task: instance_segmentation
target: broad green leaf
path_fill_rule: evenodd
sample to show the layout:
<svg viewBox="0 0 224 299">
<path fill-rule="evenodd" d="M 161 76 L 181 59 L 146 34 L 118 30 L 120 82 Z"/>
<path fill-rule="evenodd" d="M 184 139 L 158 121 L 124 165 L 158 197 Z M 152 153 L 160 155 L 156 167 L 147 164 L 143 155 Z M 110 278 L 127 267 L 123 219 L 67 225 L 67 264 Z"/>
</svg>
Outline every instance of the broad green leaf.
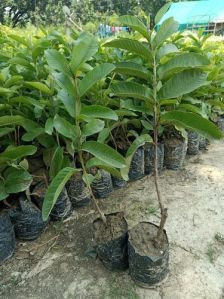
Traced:
<svg viewBox="0 0 224 299">
<path fill-rule="evenodd" d="M 102 161 L 97 158 L 92 158 L 89 160 L 88 161 L 86 165 L 87 168 L 97 167 L 101 169 L 103 169 L 108 172 L 114 176 L 121 178 L 122 178 L 120 171 L 115 168 L 112 167 L 106 163 Z"/>
<path fill-rule="evenodd" d="M 42 105 L 39 101 L 27 96 L 17 96 L 19 97 L 14 97 L 9 99 L 9 103 L 13 104 L 16 103 L 20 103 L 25 105 L 37 107 L 41 109 L 43 108 L 43 103 Z"/>
<path fill-rule="evenodd" d="M 5 188 L 5 184 L 3 180 L 1 178 L 0 180 L 0 201 L 6 199 L 7 198 L 9 194 L 6 192 Z"/>
<path fill-rule="evenodd" d="M 108 164 L 110 166 L 116 168 L 121 168 L 125 167 L 125 159 L 116 151 L 112 148 L 107 145 L 94 141 L 85 141 L 82 146 L 82 150 L 88 152 L 97 158 Z"/>
<path fill-rule="evenodd" d="M 32 176 L 27 171 L 23 169 L 19 169 L 11 167 L 10 167 L 6 170 L 5 177 L 5 191 L 8 193 L 18 193 L 24 191 L 29 187 L 32 182 Z"/>
<path fill-rule="evenodd" d="M 196 105 L 188 104 L 181 103 L 178 107 L 178 109 L 179 109 L 195 113 L 203 115 L 202 114 L 202 112 L 201 108 L 197 107 Z"/>
<path fill-rule="evenodd" d="M 73 140 L 76 138 L 76 130 L 75 126 L 74 126 L 64 118 L 63 118 L 58 115 L 56 115 L 54 119 L 54 126 L 57 132 L 61 134 L 61 135 Z"/>
<path fill-rule="evenodd" d="M 224 103 L 219 100 L 209 100 L 205 102 L 212 106 L 222 108 L 220 109 L 224 110 Z"/>
<path fill-rule="evenodd" d="M 178 31 L 179 26 L 178 22 L 174 21 L 175 20 L 171 17 L 163 22 L 155 36 L 152 42 L 153 48 L 159 48 L 165 41 L 166 40 L 173 34 Z"/>
<path fill-rule="evenodd" d="M 162 65 L 159 69 L 158 73 L 160 77 L 161 78 L 166 77 L 164 76 L 168 74 L 172 71 L 173 73 L 173 71 L 177 72 L 179 70 L 187 69 L 196 68 L 208 65 L 211 63 L 207 57 L 200 54 L 194 53 L 182 53 L 182 54 L 174 56 L 174 57 L 170 59 L 167 63 Z"/>
<path fill-rule="evenodd" d="M 45 222 L 48 218 L 60 194 L 68 181 L 75 173 L 79 172 L 79 170 L 73 168 L 67 167 L 63 169 L 59 171 L 59 172 L 54 179 L 53 179 L 46 192 L 42 208 L 42 217 Z"/>
<path fill-rule="evenodd" d="M 75 117 L 76 115 L 76 109 L 75 102 L 75 98 L 67 93 L 66 91 L 62 89 L 58 93 L 58 97 L 64 105 L 66 110 L 69 114 L 71 117 Z"/>
<path fill-rule="evenodd" d="M 144 128 L 149 131 L 153 131 L 153 127 L 152 123 L 148 122 L 150 121 L 141 120 L 141 123 Z"/>
<path fill-rule="evenodd" d="M 62 168 L 63 161 L 64 157 L 63 152 L 63 147 L 62 149 L 59 145 L 55 150 L 50 163 L 50 167 L 49 172 L 50 180 L 52 180 L 59 172 Z"/>
<path fill-rule="evenodd" d="M 198 132 L 202 135 L 206 137 L 218 139 L 221 139 L 223 136 L 223 134 L 213 123 L 199 115 L 191 112 L 173 111 L 172 111 L 164 113 L 161 117 L 161 123 L 166 124 L 166 123 L 170 124 L 174 124 L 179 126 L 183 128 L 187 128 Z"/>
<path fill-rule="evenodd" d="M 84 105 L 86 106 L 82 106 L 81 113 L 81 114 L 91 118 L 98 118 L 114 120 L 118 120 L 118 116 L 117 116 L 116 112 L 115 112 L 111 109 L 110 108 L 98 105 L 94 105 L 88 106 Z"/>
<path fill-rule="evenodd" d="M 0 87 L 0 95 L 4 96 L 5 95 L 13 94 L 15 91 L 12 90 L 7 88 Z"/>
<path fill-rule="evenodd" d="M 168 43 L 169 44 L 165 44 L 158 50 L 156 55 L 158 60 L 160 60 L 163 56 L 175 53 L 178 53 L 179 51 L 179 50 L 176 46 L 176 45 Z"/>
<path fill-rule="evenodd" d="M 83 32 L 79 37 L 75 44 L 73 48 L 71 61 L 70 65 L 71 65 L 72 72 L 75 74 L 79 68 L 95 54 L 98 50 L 98 42 L 96 38 L 91 34 L 87 32 Z"/>
<path fill-rule="evenodd" d="M 98 137 L 97 142 L 101 143 L 105 143 L 106 140 L 109 136 L 111 131 L 112 130 L 108 128 L 104 128 L 99 134 Z"/>
<path fill-rule="evenodd" d="M 63 73 L 55 73 L 55 72 L 52 74 L 55 79 L 57 83 L 62 89 L 66 91 L 67 94 L 74 98 L 75 98 L 76 93 L 75 88 L 75 86 L 71 78 L 67 75 Z"/>
<path fill-rule="evenodd" d="M 36 152 L 37 148 L 34 146 L 30 145 L 26 145 L 24 146 L 20 146 L 7 148 L 5 151 L 0 154 L 0 163 L 4 162 L 9 161 L 20 159 L 27 156 L 32 155 Z"/>
<path fill-rule="evenodd" d="M 63 73 L 68 75 L 69 76 L 71 75 L 71 71 L 69 67 L 68 63 L 66 59 L 61 53 L 56 50 L 52 49 L 49 49 L 45 51 L 45 55 L 47 60 L 47 62 L 49 66 L 52 70 L 56 70 Z"/>
<path fill-rule="evenodd" d="M 129 52 L 134 53 L 140 56 L 142 56 L 148 60 L 152 58 L 150 50 L 140 42 L 136 40 L 125 38 L 118 38 L 104 44 L 105 47 L 109 47 L 118 48 L 129 51 Z"/>
<path fill-rule="evenodd" d="M 9 37 L 10 38 L 16 41 L 20 44 L 21 44 L 27 47 L 28 48 L 29 48 L 29 44 L 28 40 L 25 39 L 25 38 L 18 35 L 10 34 Z"/>
<path fill-rule="evenodd" d="M 23 58 L 19 57 L 15 57 L 11 58 L 8 62 L 12 65 L 20 65 L 25 67 L 33 71 L 35 70 L 34 66 L 30 64 L 31 63 L 27 60 Z"/>
<path fill-rule="evenodd" d="M 89 136 L 93 135 L 100 132 L 102 130 L 103 130 L 105 124 L 104 121 L 97 119 L 93 119 L 91 120 L 83 126 L 82 133 L 82 135 L 86 137 Z"/>
<path fill-rule="evenodd" d="M 48 86 L 43 83 L 39 82 L 25 82 L 26 86 L 31 87 L 40 91 L 41 92 L 42 92 L 48 95 L 52 95 L 53 93 Z"/>
<path fill-rule="evenodd" d="M 16 130 L 14 128 L 10 128 L 6 127 L 4 128 L 0 128 L 0 137 L 2 137 Z"/>
<path fill-rule="evenodd" d="M 122 74 L 128 75 L 142 79 L 147 80 L 151 79 L 151 75 L 148 70 L 144 67 L 136 63 L 132 62 L 120 62 L 116 64 L 115 72 Z"/>
<path fill-rule="evenodd" d="M 116 110 L 116 114 L 119 116 L 123 117 L 124 116 L 137 116 L 137 114 L 129 110 L 125 109 L 118 109 L 120 110 Z"/>
<path fill-rule="evenodd" d="M 162 100 L 158 103 L 160 103 L 160 106 L 162 106 L 175 105 L 179 103 L 177 99 L 172 99 L 170 100 Z"/>
<path fill-rule="evenodd" d="M 146 26 L 135 16 L 128 15 L 124 15 L 120 17 L 118 19 L 121 23 L 122 24 L 127 26 L 137 31 L 143 35 L 147 40 L 150 40 L 150 35 Z"/>
<path fill-rule="evenodd" d="M 146 112 L 146 106 L 144 102 L 139 103 L 142 105 L 140 105 L 134 104 L 133 100 L 127 99 L 125 100 L 121 100 L 121 108 L 123 108 L 133 111 L 140 112 L 144 112 L 142 113 Z"/>
<path fill-rule="evenodd" d="M 165 14 L 169 9 L 172 3 L 173 2 L 169 2 L 167 3 L 163 6 L 161 7 L 163 8 L 160 8 L 155 17 L 155 24 L 158 24 Z"/>
<path fill-rule="evenodd" d="M 152 90 L 149 88 L 141 84 L 133 82 L 118 82 L 120 83 L 113 84 L 111 87 L 112 92 L 117 96 L 121 97 L 125 97 L 143 100 L 152 102 L 153 97 Z"/>
<path fill-rule="evenodd" d="M 6 81 L 5 83 L 5 87 L 9 88 L 10 87 L 14 85 L 17 85 L 22 83 L 23 81 L 23 77 L 18 75 L 14 75 L 16 76 L 13 76 Z"/>
<path fill-rule="evenodd" d="M 52 135 L 53 132 L 54 122 L 53 118 L 48 118 L 45 124 L 45 132 L 50 135 Z"/>
<path fill-rule="evenodd" d="M 54 137 L 47 134 L 43 134 L 37 137 L 38 142 L 43 146 L 43 147 L 48 148 L 54 147 L 56 143 Z"/>
<path fill-rule="evenodd" d="M 79 82 L 79 93 L 80 97 L 84 96 L 87 91 L 92 87 L 99 81 L 103 79 L 115 69 L 115 66 L 112 64 L 108 63 L 104 63 L 97 66 L 87 73 L 83 79 Z"/>
<path fill-rule="evenodd" d="M 207 74 L 202 72 L 198 70 L 186 70 L 176 74 L 163 85 L 159 92 L 159 95 L 160 99 L 169 99 L 178 97 L 188 93 L 192 92 L 200 87 L 208 84 L 207 78 Z"/>
<path fill-rule="evenodd" d="M 28 142 L 32 141 L 39 136 L 45 132 L 44 129 L 45 128 L 37 128 L 34 130 L 29 131 L 22 136 L 22 140 Z"/>
</svg>

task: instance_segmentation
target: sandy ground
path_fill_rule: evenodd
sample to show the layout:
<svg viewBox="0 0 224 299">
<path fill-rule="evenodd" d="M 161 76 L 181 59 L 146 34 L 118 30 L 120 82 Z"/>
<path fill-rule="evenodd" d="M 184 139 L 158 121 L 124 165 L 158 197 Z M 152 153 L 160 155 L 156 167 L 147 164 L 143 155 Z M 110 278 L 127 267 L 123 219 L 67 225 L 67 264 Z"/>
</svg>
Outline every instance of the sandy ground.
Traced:
<svg viewBox="0 0 224 299">
<path fill-rule="evenodd" d="M 224 142 L 219 142 L 211 145 L 208 152 L 187 159 L 183 169 L 178 172 L 163 170 L 160 179 L 162 193 L 166 204 L 169 209 L 169 218 L 166 226 L 170 243 L 170 275 L 165 284 L 155 289 L 149 290 L 136 287 L 127 272 L 121 273 L 113 273 L 106 270 L 98 259 L 92 258 L 87 254 L 93 243 L 91 226 L 92 220 L 97 216 L 91 206 L 75 211 L 70 219 L 63 223 L 51 223 L 36 242 L 17 242 L 17 253 L 11 259 L 0 266 L 0 298 L 5 299 L 96 299 L 117 299 L 121 298 L 140 299 L 224 299 L 224 241 L 222 237 L 224 233 Z M 158 222 L 158 212 L 154 186 L 152 177 L 146 177 L 139 181 L 129 184 L 127 188 L 117 191 L 108 199 L 100 200 L 101 207 L 106 212 L 125 210 L 127 220 L 130 227 L 141 220 L 150 220 Z"/>
</svg>

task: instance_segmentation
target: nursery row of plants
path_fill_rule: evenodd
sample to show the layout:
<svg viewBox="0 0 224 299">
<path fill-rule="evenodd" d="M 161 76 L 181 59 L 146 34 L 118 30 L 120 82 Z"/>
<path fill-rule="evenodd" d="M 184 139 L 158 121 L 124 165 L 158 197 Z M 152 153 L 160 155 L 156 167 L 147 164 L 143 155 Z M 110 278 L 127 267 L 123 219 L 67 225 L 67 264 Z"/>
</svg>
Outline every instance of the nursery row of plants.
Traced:
<svg viewBox="0 0 224 299">
<path fill-rule="evenodd" d="M 127 37 L 122 35 L 115 39 L 100 41 L 88 32 L 73 32 L 69 35 L 43 30 L 35 35 L 29 36 L 29 32 L 19 36 L 10 28 L 2 27 L 0 34 L 0 133 L 1 139 L 0 146 L 0 262 L 11 256 L 15 248 L 15 234 L 18 239 L 32 240 L 38 237 L 50 219 L 55 220 L 64 219 L 70 215 L 72 210 L 89 203 L 91 198 L 100 216 L 94 223 L 95 237 L 102 246 L 98 246 L 98 253 L 105 265 L 111 269 L 122 269 L 127 267 L 127 242 L 129 242 L 129 265 L 132 270 L 134 280 L 145 285 L 156 284 L 167 275 L 168 252 L 168 240 L 164 230 L 167 214 L 159 191 L 158 172 L 164 167 L 175 170 L 182 168 L 188 147 L 188 154 L 197 154 L 199 148 L 206 148 L 207 139 L 222 139 L 222 133 L 218 126 L 222 129 L 223 89 L 223 55 L 221 46 L 217 43 L 209 43 L 208 36 L 201 33 L 184 35 L 178 32 L 178 23 L 171 18 L 165 21 L 159 28 L 151 30 L 137 18 L 132 16 L 123 16 L 118 19 L 122 25 L 130 27 L 135 32 Z M 127 236 L 127 226 L 122 214 L 105 215 L 99 208 L 97 198 L 106 197 L 116 188 L 121 188 L 128 182 L 153 173 L 161 212 L 161 222 L 159 227 L 145 223 Z M 147 231 L 151 232 L 147 237 L 155 255 L 159 256 L 155 265 L 150 258 L 142 264 L 134 248 L 134 239 Z M 159 21 L 165 11 L 164 7 L 157 13 L 155 24 Z M 146 266 L 147 270 L 143 276 L 140 270 Z M 112 232 L 111 225 L 115 225 L 116 229 Z"/>
</svg>

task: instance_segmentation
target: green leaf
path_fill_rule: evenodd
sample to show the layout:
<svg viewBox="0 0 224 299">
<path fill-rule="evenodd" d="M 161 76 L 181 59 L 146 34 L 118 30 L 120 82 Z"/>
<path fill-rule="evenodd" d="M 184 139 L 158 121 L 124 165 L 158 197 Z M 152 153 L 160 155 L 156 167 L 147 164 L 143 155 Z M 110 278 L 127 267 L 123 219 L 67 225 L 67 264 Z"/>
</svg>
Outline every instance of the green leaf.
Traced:
<svg viewBox="0 0 224 299">
<path fill-rule="evenodd" d="M 135 77 L 146 80 L 148 81 L 151 77 L 151 75 L 148 70 L 144 67 L 136 63 L 130 62 L 120 62 L 116 64 L 115 72 L 122 74 L 129 75 L 133 77 Z"/>
<path fill-rule="evenodd" d="M 178 97 L 188 93 L 192 92 L 200 87 L 208 84 L 207 78 L 207 74 L 202 72 L 198 70 L 185 70 L 180 73 L 176 74 L 163 85 L 159 92 L 159 95 L 160 99 L 169 99 Z"/>
<path fill-rule="evenodd" d="M 127 99 L 125 100 L 121 100 L 121 108 L 123 108 L 133 111 L 140 112 L 144 112 L 142 113 L 146 112 L 146 107 L 144 102 L 142 102 L 140 103 L 145 105 L 137 105 L 133 103 L 133 100 L 129 100 Z"/>
<path fill-rule="evenodd" d="M 57 132 L 59 132 L 61 135 L 73 140 L 76 138 L 76 130 L 75 126 L 74 126 L 69 122 L 65 119 L 61 117 L 58 115 L 56 115 L 54 119 L 54 126 Z"/>
<path fill-rule="evenodd" d="M 178 53 L 179 51 L 179 50 L 176 46 L 176 45 L 168 43 L 169 44 L 165 44 L 161 47 L 160 48 L 157 53 L 156 55 L 158 60 L 160 60 L 163 56 L 175 53 Z"/>
<path fill-rule="evenodd" d="M 63 169 L 59 171 L 59 172 L 56 176 L 52 181 L 46 192 L 42 208 L 42 217 L 45 222 L 48 218 L 60 194 L 68 181 L 75 173 L 79 172 L 79 170 L 73 168 L 67 167 Z"/>
<path fill-rule="evenodd" d="M 105 128 L 99 133 L 98 137 L 97 142 L 101 143 L 105 143 L 106 139 L 109 137 L 111 130 L 109 128 Z"/>
<path fill-rule="evenodd" d="M 168 74 L 171 72 L 186 69 L 196 68 L 208 65 L 211 63 L 207 57 L 200 54 L 194 53 L 182 53 L 182 54 L 174 56 L 174 57 L 170 59 L 167 63 L 162 65 L 159 69 L 158 73 L 160 77 L 161 78 L 166 77 L 164 76 Z"/>
<path fill-rule="evenodd" d="M 64 159 L 63 150 L 64 149 L 59 146 L 55 149 L 53 156 L 51 160 L 49 172 L 50 180 L 52 180 L 59 172 L 62 168 L 63 161 Z"/>
<path fill-rule="evenodd" d="M 83 63 L 89 60 L 98 50 L 98 42 L 96 38 L 91 34 L 87 32 L 83 32 L 79 37 L 75 44 L 73 48 L 71 61 L 70 65 L 71 65 L 72 72 L 75 74 L 80 67 L 81 67 Z"/>
<path fill-rule="evenodd" d="M 167 3 L 163 6 L 161 7 L 163 8 L 160 8 L 155 17 L 155 24 L 158 24 L 162 18 L 169 9 L 172 3 L 173 2 L 169 2 Z"/>
<path fill-rule="evenodd" d="M 39 82 L 25 82 L 26 86 L 31 87 L 40 91 L 41 92 L 42 92 L 48 95 L 52 95 L 53 94 L 52 90 L 50 90 L 48 86 L 43 83 Z"/>
<path fill-rule="evenodd" d="M 148 60 L 152 58 L 150 50 L 140 42 L 136 40 L 125 38 L 118 38 L 120 39 L 115 39 L 111 41 L 104 44 L 105 47 L 109 47 L 118 48 L 129 51 L 129 52 L 134 53 L 140 56 L 142 56 Z"/>
<path fill-rule="evenodd" d="M 6 199 L 7 198 L 9 194 L 6 192 L 5 187 L 4 181 L 1 179 L 0 180 L 0 201 Z"/>
<path fill-rule="evenodd" d="M 11 167 L 10 167 L 6 170 L 5 177 L 5 189 L 7 193 L 18 193 L 24 191 L 29 187 L 32 182 L 32 177 L 27 171 L 23 169 L 19 169 Z"/>
<path fill-rule="evenodd" d="M 126 97 L 143 100 L 151 102 L 153 97 L 152 90 L 149 88 L 141 84 L 133 82 L 118 82 L 120 83 L 113 84 L 111 87 L 112 92 L 117 96 L 122 97 Z"/>
<path fill-rule="evenodd" d="M 29 42 L 24 38 L 18 35 L 10 34 L 9 37 L 10 38 L 18 42 L 18 43 L 23 45 L 27 47 L 28 49 L 29 45 Z"/>
<path fill-rule="evenodd" d="M 171 100 L 173 99 L 169 100 L 162 100 L 159 102 L 161 107 L 162 106 L 174 105 L 178 104 L 178 100 L 176 99 Z"/>
<path fill-rule="evenodd" d="M 94 141 L 85 141 L 82 146 L 82 150 L 88 152 L 97 158 L 108 164 L 110 166 L 116 168 L 121 168 L 125 167 L 125 159 L 116 151 L 112 148 L 107 145 Z"/>
<path fill-rule="evenodd" d="M 118 120 L 118 116 L 117 116 L 116 112 L 115 112 L 111 109 L 110 108 L 98 105 L 92 105 L 90 106 L 82 106 L 81 113 L 81 114 L 91 118 L 98 118 L 114 120 Z"/>
<path fill-rule="evenodd" d="M 74 98 L 75 98 L 76 94 L 75 87 L 71 78 L 67 75 L 63 73 L 57 73 L 55 72 L 52 74 L 55 79 L 57 83 L 62 89 L 66 91 L 66 93 Z"/>
<path fill-rule="evenodd" d="M 174 21 L 175 20 L 171 17 L 163 22 L 155 36 L 152 42 L 153 48 L 159 48 L 165 41 L 166 40 L 173 34 L 178 31 L 179 26 L 178 22 Z"/>
<path fill-rule="evenodd" d="M 47 62 L 49 66 L 52 70 L 56 70 L 63 73 L 68 75 L 69 76 L 71 75 L 71 71 L 69 67 L 68 63 L 66 59 L 61 53 L 56 50 L 52 49 L 49 49 L 45 51 L 45 55 L 47 60 Z"/>
<path fill-rule="evenodd" d="M 23 58 L 19 57 L 15 57 L 11 58 L 8 62 L 9 63 L 12 65 L 20 65 L 25 67 L 33 71 L 35 70 L 34 66 L 30 64 L 31 63 L 27 60 Z"/>
<path fill-rule="evenodd" d="M 18 75 L 14 75 L 16 76 L 13 76 L 10 78 L 5 82 L 5 87 L 12 87 L 14 85 L 18 85 L 22 83 L 23 81 L 23 77 Z"/>
<path fill-rule="evenodd" d="M 178 110 L 179 109 L 195 113 L 200 114 L 202 115 L 202 111 L 201 108 L 200 108 L 195 105 L 189 104 L 183 104 L 185 103 L 181 104 L 178 106 Z"/>
<path fill-rule="evenodd" d="M 14 128 L 10 128 L 6 127 L 4 128 L 0 128 L 0 137 L 2 137 L 16 130 Z"/>
<path fill-rule="evenodd" d="M 218 139 L 221 139 L 223 136 L 223 134 L 213 123 L 199 115 L 194 113 L 189 112 L 175 111 L 165 112 L 161 117 L 161 123 L 166 124 L 166 123 L 170 124 L 174 124 L 179 126 L 183 128 L 187 128 L 198 132 L 202 135 L 206 137 Z"/>
<path fill-rule="evenodd" d="M 89 136 L 93 135 L 101 131 L 102 130 L 103 130 L 105 124 L 104 121 L 97 119 L 93 119 L 91 120 L 86 124 L 84 126 L 82 130 L 82 135 L 86 137 Z"/>
<path fill-rule="evenodd" d="M 15 91 L 12 90 L 7 88 L 0 87 L 0 95 L 5 96 L 3 95 L 13 94 Z"/>
<path fill-rule="evenodd" d="M 52 135 L 53 132 L 54 122 L 53 118 L 48 118 L 45 124 L 45 132 L 50 135 Z"/>
<path fill-rule="evenodd" d="M 121 178 L 122 178 L 120 171 L 115 168 L 112 167 L 106 163 L 97 158 L 92 158 L 89 160 L 88 161 L 86 165 L 87 168 L 97 167 L 101 169 L 103 169 L 108 172 L 114 176 Z"/>
<path fill-rule="evenodd" d="M 103 79 L 115 69 L 115 66 L 112 64 L 108 63 L 104 63 L 97 66 L 90 71 L 85 76 L 79 83 L 79 93 L 80 97 L 84 96 L 87 91 L 92 87 L 99 81 Z"/>
<path fill-rule="evenodd" d="M 36 138 L 41 135 L 45 132 L 44 129 L 45 128 L 37 128 L 34 130 L 29 131 L 22 136 L 22 140 L 28 142 L 32 141 Z"/>
<path fill-rule="evenodd" d="M 150 35 L 147 28 L 137 17 L 129 15 L 124 15 L 120 17 L 118 19 L 121 23 L 122 24 L 127 26 L 137 31 L 143 35 L 147 40 L 150 40 Z"/>
<path fill-rule="evenodd" d="M 30 145 L 26 145 L 24 146 L 20 146 L 7 148 L 5 151 L 0 154 L 0 163 L 4 162 L 9 161 L 20 159 L 29 155 L 33 155 L 36 151 L 38 149 L 34 146 Z"/>
<path fill-rule="evenodd" d="M 71 117 L 75 117 L 76 115 L 75 98 L 67 93 L 66 91 L 62 89 L 58 93 L 58 97 L 64 105 L 66 110 L 69 114 Z"/>
<path fill-rule="evenodd" d="M 43 108 L 43 103 L 42 105 L 39 101 L 27 96 L 17 96 L 19 97 L 14 97 L 9 99 L 9 103 L 12 104 L 16 103 L 20 103 L 25 105 L 37 107 L 41 109 Z"/>
</svg>

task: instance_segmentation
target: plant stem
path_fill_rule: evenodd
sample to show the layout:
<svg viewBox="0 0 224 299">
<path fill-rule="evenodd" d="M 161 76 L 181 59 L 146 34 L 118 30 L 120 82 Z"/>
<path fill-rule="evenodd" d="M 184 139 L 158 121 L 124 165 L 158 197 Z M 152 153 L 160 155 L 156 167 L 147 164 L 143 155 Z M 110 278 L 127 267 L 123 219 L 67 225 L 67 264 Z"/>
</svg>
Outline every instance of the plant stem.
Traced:
<svg viewBox="0 0 224 299">
<path fill-rule="evenodd" d="M 94 203 L 97 210 L 100 215 L 101 218 L 105 225 L 107 223 L 106 218 L 104 214 L 99 207 L 99 206 L 96 199 L 94 195 L 90 184 L 89 184 L 87 171 L 86 170 L 85 165 L 82 154 L 82 151 L 79 151 L 78 153 L 80 162 L 83 170 L 83 174 L 85 178 L 85 181 L 87 185 L 87 187 L 89 190 Z"/>
<path fill-rule="evenodd" d="M 158 139 L 160 124 L 160 106 L 158 102 L 157 95 L 157 68 L 155 54 L 153 56 L 153 87 L 154 109 L 154 160 L 154 176 L 156 192 L 161 214 L 161 218 L 159 227 L 156 238 L 155 237 L 154 244 L 156 248 L 161 248 L 163 244 L 163 232 L 166 221 L 168 215 L 167 212 L 167 208 L 164 208 L 163 200 L 162 199 L 159 186 L 158 165 Z"/>
</svg>

